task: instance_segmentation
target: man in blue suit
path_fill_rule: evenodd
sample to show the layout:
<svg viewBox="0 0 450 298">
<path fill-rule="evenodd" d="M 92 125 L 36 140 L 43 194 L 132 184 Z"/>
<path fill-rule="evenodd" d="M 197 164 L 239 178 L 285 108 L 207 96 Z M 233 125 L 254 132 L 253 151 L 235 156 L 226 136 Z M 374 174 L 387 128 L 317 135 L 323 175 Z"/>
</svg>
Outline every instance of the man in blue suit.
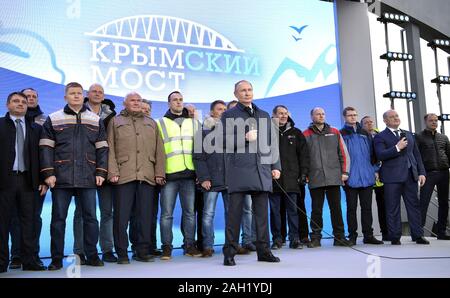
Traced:
<svg viewBox="0 0 450 298">
<path fill-rule="evenodd" d="M 419 244 L 430 244 L 423 236 L 423 229 L 421 225 L 421 220 L 420 207 L 418 193 L 418 182 L 421 188 L 425 182 L 425 171 L 417 145 L 411 132 L 399 129 L 400 123 L 400 119 L 396 110 L 388 110 L 382 115 L 387 128 L 374 137 L 375 152 L 378 159 L 382 161 L 382 165 L 380 169 L 380 179 L 384 183 L 385 191 L 385 201 L 388 231 L 389 237 L 393 245 L 400 245 L 401 229 L 400 206 L 400 197 L 402 196 L 405 203 L 411 232 L 412 240 Z"/>
</svg>

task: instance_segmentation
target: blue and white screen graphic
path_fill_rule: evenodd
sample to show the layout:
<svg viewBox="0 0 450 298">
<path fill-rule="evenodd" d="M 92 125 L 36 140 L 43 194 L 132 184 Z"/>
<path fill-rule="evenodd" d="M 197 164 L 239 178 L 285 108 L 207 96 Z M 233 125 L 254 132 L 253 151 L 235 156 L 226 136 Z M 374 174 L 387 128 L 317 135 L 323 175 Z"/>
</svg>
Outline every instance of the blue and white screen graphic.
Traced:
<svg viewBox="0 0 450 298">
<path fill-rule="evenodd" d="M 0 24 L 0 99 L 6 102 L 7 94 L 30 86 L 38 91 L 40 107 L 46 115 L 64 106 L 64 85 L 73 81 L 79 82 L 87 90 L 92 83 L 99 83 L 104 86 L 106 97 L 114 101 L 119 112 L 122 108 L 123 97 L 129 92 L 136 91 L 153 102 L 152 117 L 156 119 L 164 115 L 167 108 L 167 95 L 174 90 L 182 91 L 185 103 L 193 103 L 200 112 L 201 121 L 208 115 L 210 102 L 219 99 L 229 102 L 234 99 L 234 82 L 245 79 L 253 84 L 256 104 L 270 113 L 275 105 L 282 104 L 288 107 L 297 126 L 304 131 L 310 121 L 310 110 L 318 105 L 325 108 L 328 123 L 340 128 L 340 90 L 338 78 L 334 12 L 333 4 L 321 1 L 303 0 L 266 1 L 248 0 L 209 1 L 203 0 L 179 1 L 91 1 L 83 0 L 49 1 L 19 1 L 1 1 Z M 218 230 L 223 230 L 223 213 L 218 207 L 216 225 Z M 223 231 L 216 234 L 216 242 L 223 242 Z M 5 115 L 6 103 L 0 105 L 0 114 Z M 43 234 L 48 235 L 48 226 L 43 226 Z M 175 226 L 181 219 L 175 214 Z M 306 204 L 310 211 L 309 198 Z"/>
</svg>

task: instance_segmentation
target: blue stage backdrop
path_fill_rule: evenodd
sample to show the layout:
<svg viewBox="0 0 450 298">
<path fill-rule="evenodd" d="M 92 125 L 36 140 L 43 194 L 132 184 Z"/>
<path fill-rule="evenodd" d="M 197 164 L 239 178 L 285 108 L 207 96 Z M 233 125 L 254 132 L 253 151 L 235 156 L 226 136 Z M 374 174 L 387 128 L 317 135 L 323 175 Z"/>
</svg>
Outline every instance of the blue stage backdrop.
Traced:
<svg viewBox="0 0 450 298">
<path fill-rule="evenodd" d="M 108 97 L 121 109 L 123 97 L 130 91 L 136 91 L 153 102 L 152 118 L 158 119 L 167 111 L 167 94 L 174 90 L 181 90 L 186 102 L 195 104 L 202 120 L 207 115 L 210 102 L 217 99 L 234 100 L 233 91 L 235 81 L 245 79 L 253 83 L 256 104 L 269 112 L 278 103 L 288 107 L 298 127 L 304 130 L 310 122 L 309 111 L 316 106 L 325 107 L 328 123 L 341 127 L 340 89 L 338 79 L 334 15 L 333 4 L 328 2 L 291 0 L 281 1 L 213 1 L 195 0 L 184 2 L 168 0 L 162 1 L 90 1 L 80 0 L 58 1 L 18 1 L 8 4 L 3 3 L 0 16 L 0 98 L 5 101 L 10 92 L 29 87 L 38 90 L 41 109 L 48 114 L 64 106 L 64 85 L 72 81 L 80 82 L 86 89 L 94 82 L 102 84 Z M 51 201 L 48 194 L 43 216 L 44 223 L 41 241 L 43 255 L 49 255 L 49 228 Z M 223 207 L 219 203 L 216 215 L 216 243 L 223 243 Z M 174 225 L 176 246 L 181 244 L 182 238 L 179 232 L 180 210 L 177 204 Z M 71 228 L 67 230 L 66 254 L 71 252 L 72 235 Z M 330 231 L 329 212 L 325 211 L 325 229 Z M 5 104 L 0 104 L 0 114 L 6 113 Z M 310 213 L 310 200 L 307 196 L 307 207 Z M 71 227 L 71 217 L 67 226 Z"/>
</svg>

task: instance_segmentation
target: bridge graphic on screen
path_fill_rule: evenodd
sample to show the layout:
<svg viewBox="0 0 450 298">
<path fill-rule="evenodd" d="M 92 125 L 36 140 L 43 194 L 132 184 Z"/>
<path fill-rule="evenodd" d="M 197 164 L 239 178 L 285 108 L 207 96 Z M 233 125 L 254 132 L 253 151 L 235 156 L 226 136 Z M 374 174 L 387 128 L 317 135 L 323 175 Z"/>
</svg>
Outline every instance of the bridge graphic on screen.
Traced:
<svg viewBox="0 0 450 298">
<path fill-rule="evenodd" d="M 229 40 L 221 34 L 212 29 L 198 23 L 185 19 L 174 17 L 155 15 L 140 15 L 121 18 L 102 25 L 90 33 L 86 33 L 86 35 L 97 37 L 118 39 L 135 41 L 152 42 L 156 43 L 201 48 L 216 50 L 235 52 L 244 52 L 244 50 L 238 48 Z"/>
</svg>

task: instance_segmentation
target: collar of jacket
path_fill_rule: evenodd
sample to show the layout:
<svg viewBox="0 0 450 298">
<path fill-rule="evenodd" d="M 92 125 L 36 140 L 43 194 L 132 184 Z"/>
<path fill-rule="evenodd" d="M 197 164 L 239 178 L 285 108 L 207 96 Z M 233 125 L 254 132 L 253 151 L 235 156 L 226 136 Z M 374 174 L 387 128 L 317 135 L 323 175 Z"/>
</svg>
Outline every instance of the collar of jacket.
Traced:
<svg viewBox="0 0 450 298">
<path fill-rule="evenodd" d="M 319 129 L 313 124 L 315 123 L 310 123 L 309 129 L 310 129 L 316 134 L 324 134 L 329 132 L 330 125 L 328 123 L 324 123 L 324 126 L 321 132 Z"/>
<path fill-rule="evenodd" d="M 439 132 L 436 130 L 434 134 L 433 133 L 432 131 L 426 128 L 426 129 L 423 130 L 423 133 L 427 135 L 434 136 L 438 134 Z"/>
<path fill-rule="evenodd" d="M 143 112 L 139 111 L 141 112 L 131 112 L 125 109 L 123 109 L 120 113 L 121 116 L 127 117 L 131 117 L 142 118 L 144 116 Z"/>
<path fill-rule="evenodd" d="M 39 105 L 38 105 L 34 108 L 28 108 L 25 116 L 29 118 L 33 119 L 38 116 L 43 114 L 43 112 L 41 110 Z"/>
<path fill-rule="evenodd" d="M 179 115 L 173 114 L 170 110 L 170 109 L 165 113 L 164 117 L 165 117 L 171 120 L 174 120 L 178 118 L 190 118 L 188 110 L 185 108 L 183 108 L 182 113 L 183 114 Z"/>
<path fill-rule="evenodd" d="M 67 103 L 64 108 L 64 113 L 72 115 L 77 115 L 77 113 L 72 110 Z M 87 110 L 86 106 L 83 104 L 79 112 L 80 113 L 81 113 Z"/>
<path fill-rule="evenodd" d="M 237 107 L 242 111 L 245 111 L 243 112 L 249 113 L 250 116 L 252 116 L 247 109 L 248 109 L 248 107 L 239 102 L 238 103 L 236 106 Z M 252 101 L 251 106 L 252 104 L 253 114 L 253 118 L 256 114 L 256 113 L 259 109 Z"/>
<path fill-rule="evenodd" d="M 104 106 L 108 106 L 111 111 L 114 111 L 115 109 L 115 105 L 113 101 L 109 99 L 105 98 L 101 103 L 102 107 L 102 110 Z M 86 97 L 85 96 L 84 101 L 85 104 L 88 103 L 89 99 L 90 98 Z"/>
<path fill-rule="evenodd" d="M 346 123 L 344 125 L 343 129 L 349 134 L 357 133 L 359 134 L 363 133 L 362 127 L 360 123 L 358 121 L 356 124 L 356 132 L 354 128 L 354 127 Z"/>
</svg>

